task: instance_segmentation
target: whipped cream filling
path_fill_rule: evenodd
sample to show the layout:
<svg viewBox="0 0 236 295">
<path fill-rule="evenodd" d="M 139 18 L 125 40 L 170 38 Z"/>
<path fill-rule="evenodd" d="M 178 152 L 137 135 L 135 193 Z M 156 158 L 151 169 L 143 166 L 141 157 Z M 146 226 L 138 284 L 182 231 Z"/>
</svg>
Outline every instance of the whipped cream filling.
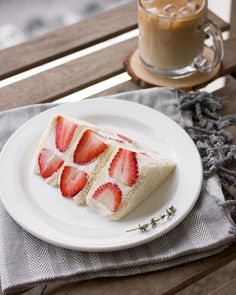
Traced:
<svg viewBox="0 0 236 295">
<path fill-rule="evenodd" d="M 56 139 L 56 134 L 55 127 L 56 129 L 56 124 L 52 124 L 54 125 L 52 130 L 49 135 L 47 141 L 45 143 L 45 148 L 47 148 L 53 151 L 55 151 L 62 156 L 64 155 L 62 154 L 66 154 L 61 152 L 56 148 L 56 143 L 55 145 Z"/>
</svg>

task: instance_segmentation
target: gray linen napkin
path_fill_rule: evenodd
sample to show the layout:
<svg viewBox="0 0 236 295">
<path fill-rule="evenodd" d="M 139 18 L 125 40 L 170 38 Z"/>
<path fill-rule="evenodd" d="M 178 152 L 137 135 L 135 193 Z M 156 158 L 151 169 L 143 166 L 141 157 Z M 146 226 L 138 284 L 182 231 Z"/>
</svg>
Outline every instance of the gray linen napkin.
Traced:
<svg viewBox="0 0 236 295">
<path fill-rule="evenodd" d="M 0 265 L 2 289 L 7 293 L 35 286 L 41 283 L 46 283 L 58 281 L 80 281 L 100 277 L 133 275 L 163 269 L 199 259 L 218 253 L 227 247 L 236 238 L 234 223 L 226 215 L 228 206 L 223 206 L 224 198 L 218 176 L 211 176 L 205 183 L 198 201 L 194 208 L 181 224 L 167 234 L 145 245 L 126 250 L 106 253 L 91 253 L 68 250 L 57 247 L 40 240 L 22 229 L 9 215 L 0 202 Z M 166 114 L 180 124 L 191 126 L 191 118 L 180 110 L 180 93 L 174 90 L 161 88 L 163 89 L 151 89 L 132 92 L 116 95 L 111 97 L 134 101 L 149 106 Z M 44 104 L 25 107 L 4 112 L 0 114 L 0 148 L 2 148 L 6 141 L 17 128 L 29 119 L 43 111 L 54 106 L 53 104 Z"/>
</svg>

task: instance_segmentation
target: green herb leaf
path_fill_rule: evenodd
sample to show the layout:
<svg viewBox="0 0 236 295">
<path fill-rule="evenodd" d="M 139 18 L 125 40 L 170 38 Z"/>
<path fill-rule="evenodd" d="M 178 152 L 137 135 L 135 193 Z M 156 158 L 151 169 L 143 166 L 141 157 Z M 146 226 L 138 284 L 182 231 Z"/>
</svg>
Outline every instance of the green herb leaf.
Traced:
<svg viewBox="0 0 236 295">
<path fill-rule="evenodd" d="M 127 232 L 129 232 L 139 230 L 142 232 L 146 232 L 149 228 L 150 225 L 153 229 L 156 228 L 157 224 L 160 220 L 164 220 L 165 218 L 169 219 L 171 217 L 176 213 L 177 209 L 173 206 L 170 207 L 166 209 L 166 214 L 163 214 L 158 218 L 157 219 L 153 218 L 148 223 L 141 225 L 139 223 L 139 226 L 135 228 L 127 230 Z"/>
</svg>

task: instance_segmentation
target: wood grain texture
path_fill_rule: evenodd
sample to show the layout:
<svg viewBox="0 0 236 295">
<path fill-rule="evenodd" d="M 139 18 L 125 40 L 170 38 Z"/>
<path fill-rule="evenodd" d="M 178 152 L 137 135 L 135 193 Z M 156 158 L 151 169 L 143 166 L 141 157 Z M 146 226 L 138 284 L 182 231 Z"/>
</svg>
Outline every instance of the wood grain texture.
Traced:
<svg viewBox="0 0 236 295">
<path fill-rule="evenodd" d="M 223 88 L 217 91 L 216 92 L 215 94 L 223 98 L 224 104 L 224 108 L 220 113 L 221 115 L 236 114 L 236 80 L 234 79 L 232 80 L 230 80 L 226 87 Z M 232 134 L 234 139 L 233 143 L 236 145 L 236 126 L 230 126 L 228 129 L 228 131 Z M 234 167 L 236 172 L 236 164 Z"/>
<path fill-rule="evenodd" d="M 121 6 L 109 11 L 87 19 L 77 23 L 54 31 L 16 46 L 0 51 L 0 79 L 3 79 L 31 68 L 35 67 L 64 56 L 93 45 L 131 30 L 137 28 L 137 1 L 131 1 L 131 3 Z M 218 26 L 222 31 L 229 30 L 229 25 L 214 14 L 209 11 L 209 18 L 218 25 Z"/>
<path fill-rule="evenodd" d="M 236 45 L 236 35 L 235 35 L 228 39 L 229 40 L 224 41 L 224 57 L 221 69 L 219 75 L 220 76 L 229 75 L 227 74 L 235 73 L 236 71 L 236 49 L 235 51 Z"/>
<path fill-rule="evenodd" d="M 141 88 L 132 80 L 130 80 L 125 82 L 110 88 L 98 93 L 95 95 L 91 96 L 91 98 L 94 97 L 107 96 L 116 94 L 124 92 L 137 90 Z"/>
<path fill-rule="evenodd" d="M 56 100 L 66 95 L 70 94 L 108 78 L 123 72 L 124 71 L 123 64 L 122 64 L 127 55 L 128 55 L 137 48 L 137 38 L 132 38 L 132 39 L 122 42 L 65 64 L 38 74 L 0 89 L 0 110 L 4 110 L 25 105 Z M 224 41 L 225 54 L 219 76 L 223 76 L 230 73 L 236 72 L 236 36 Z"/>
<path fill-rule="evenodd" d="M 225 284 L 221 287 L 215 290 L 214 291 L 209 293 L 208 295 L 223 295 L 221 294 L 228 295 L 235 295 L 236 285 L 236 278 L 234 279 L 229 282 Z"/>
<path fill-rule="evenodd" d="M 60 285 L 56 284 L 49 286 L 46 290 L 45 295 L 64 295 L 62 294 L 74 295 L 78 294 L 83 295 L 106 295 L 111 294 L 112 289 L 112 295 L 128 294 L 131 295 L 145 294 L 166 295 L 174 294 L 197 281 L 212 272 L 236 258 L 235 245 L 217 255 L 205 259 L 175 267 L 162 271 L 150 273 L 128 277 L 99 279 L 93 280 L 70 284 Z"/>
<path fill-rule="evenodd" d="M 236 1 L 231 1 L 231 10 L 230 25 L 230 36 L 235 35 L 236 33 Z"/>
<path fill-rule="evenodd" d="M 81 58 L 75 60 L 58 67 L 49 70 L 38 74 L 0 89 L 0 110 L 4 110 L 16 107 L 35 103 L 52 101 L 77 91 L 118 74 L 124 71 L 122 63 L 128 52 L 132 52 L 137 46 L 137 39 L 135 38 L 107 48 Z"/>
<path fill-rule="evenodd" d="M 226 31 L 230 29 L 230 25 L 215 14 L 213 12 L 209 11 L 208 14 L 208 18 L 213 22 L 220 28 L 222 32 Z"/>
<path fill-rule="evenodd" d="M 45 63 L 93 45 L 121 34 L 136 28 L 137 26 L 137 1 L 131 1 L 131 3 L 121 6 L 93 17 L 89 18 L 77 23 L 54 31 L 16 46 L 0 51 L 0 79 L 8 77 L 34 67 Z"/>
</svg>

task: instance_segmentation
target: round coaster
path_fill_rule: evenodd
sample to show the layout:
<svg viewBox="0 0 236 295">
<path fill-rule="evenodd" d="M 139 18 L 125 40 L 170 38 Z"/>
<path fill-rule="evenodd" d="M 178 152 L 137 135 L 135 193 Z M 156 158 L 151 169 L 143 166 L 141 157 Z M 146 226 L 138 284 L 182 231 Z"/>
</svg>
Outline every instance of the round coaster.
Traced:
<svg viewBox="0 0 236 295">
<path fill-rule="evenodd" d="M 214 67 L 214 68 L 211 72 L 205 73 L 201 72 L 197 72 L 192 75 L 187 77 L 174 79 L 158 75 L 148 71 L 144 66 L 140 60 L 139 55 L 139 51 L 138 48 L 135 52 L 124 61 L 124 65 L 128 73 L 137 84 L 142 87 L 161 86 L 178 88 L 182 88 L 186 90 L 194 89 L 198 88 L 203 87 L 214 79 L 219 71 L 220 67 L 220 64 Z M 212 50 L 206 47 L 205 47 L 204 52 L 205 57 L 211 61 L 213 54 Z"/>
</svg>

